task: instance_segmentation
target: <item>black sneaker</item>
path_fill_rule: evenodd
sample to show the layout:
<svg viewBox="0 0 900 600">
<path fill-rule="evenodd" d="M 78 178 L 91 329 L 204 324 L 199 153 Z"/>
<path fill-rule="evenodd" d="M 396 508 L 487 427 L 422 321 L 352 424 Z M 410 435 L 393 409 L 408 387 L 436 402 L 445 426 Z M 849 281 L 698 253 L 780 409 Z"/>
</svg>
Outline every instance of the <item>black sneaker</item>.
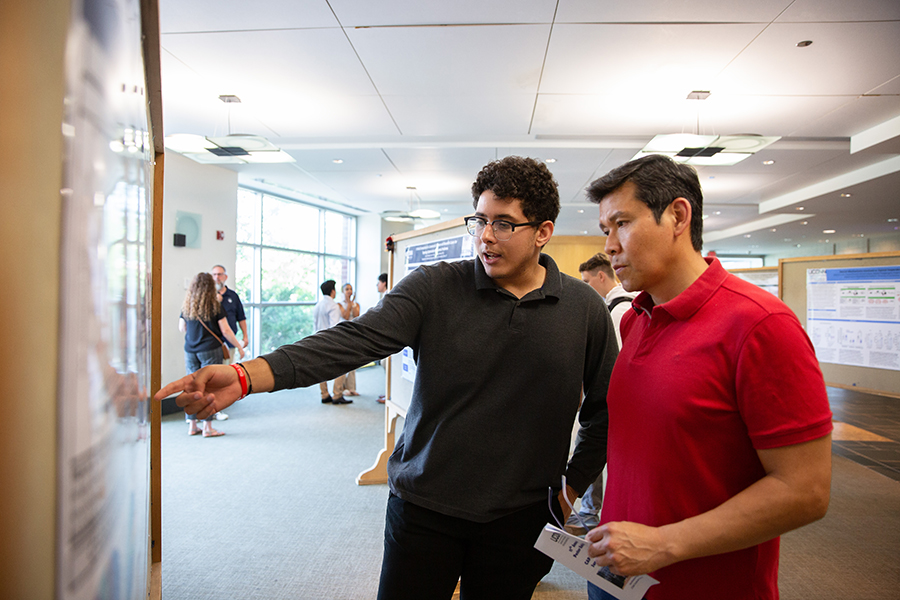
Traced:
<svg viewBox="0 0 900 600">
<path fill-rule="evenodd" d="M 350 400 L 342 397 L 340 398 L 334 398 L 331 402 L 336 405 L 348 404 L 353 403 L 353 400 Z"/>
<path fill-rule="evenodd" d="M 321 403 L 325 404 L 329 403 L 333 403 L 334 401 L 330 395 L 326 397 L 321 399 Z"/>
</svg>

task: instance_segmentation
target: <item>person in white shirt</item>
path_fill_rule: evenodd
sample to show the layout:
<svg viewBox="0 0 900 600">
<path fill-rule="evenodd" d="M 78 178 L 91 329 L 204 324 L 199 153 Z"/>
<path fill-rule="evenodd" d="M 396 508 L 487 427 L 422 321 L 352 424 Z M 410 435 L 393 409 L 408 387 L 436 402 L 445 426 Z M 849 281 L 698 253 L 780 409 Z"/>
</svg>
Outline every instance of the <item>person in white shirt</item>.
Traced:
<svg viewBox="0 0 900 600">
<path fill-rule="evenodd" d="M 596 254 L 579 266 L 579 270 L 582 280 L 589 285 L 603 297 L 610 311 L 619 349 L 622 344 L 619 327 L 623 316 L 631 307 L 631 302 L 639 292 L 627 292 L 617 280 L 608 256 L 601 252 Z M 565 526 L 566 530 L 576 535 L 583 535 L 588 531 L 584 527 L 593 528 L 599 525 L 599 512 L 602 501 L 606 467 L 602 473 L 583 495 L 579 511 L 570 515 Z"/>
<path fill-rule="evenodd" d="M 609 308 L 615 329 L 619 349 L 622 344 L 619 327 L 622 317 L 631 306 L 631 301 L 637 296 L 639 292 L 627 292 L 617 280 L 608 257 L 602 253 L 598 253 L 580 265 L 579 270 L 582 280 L 596 290 L 606 302 Z"/>
<path fill-rule="evenodd" d="M 360 312 L 360 306 L 355 300 L 355 296 L 352 284 L 347 283 L 342 286 L 343 298 L 338 304 L 343 320 L 349 321 L 359 316 Z M 358 396 L 359 394 L 356 390 L 356 384 L 355 369 L 345 375 L 343 394 L 345 396 Z"/>
<path fill-rule="evenodd" d="M 315 306 L 313 312 L 315 328 L 317 332 L 334 326 L 342 320 L 341 308 L 335 300 L 336 294 L 336 281 L 329 279 L 321 284 L 322 297 Z M 320 382 L 320 387 L 322 403 L 330 403 L 338 405 L 351 403 L 354 401 L 343 398 L 345 375 L 341 375 L 334 380 L 332 394 L 328 393 L 328 381 Z"/>
</svg>

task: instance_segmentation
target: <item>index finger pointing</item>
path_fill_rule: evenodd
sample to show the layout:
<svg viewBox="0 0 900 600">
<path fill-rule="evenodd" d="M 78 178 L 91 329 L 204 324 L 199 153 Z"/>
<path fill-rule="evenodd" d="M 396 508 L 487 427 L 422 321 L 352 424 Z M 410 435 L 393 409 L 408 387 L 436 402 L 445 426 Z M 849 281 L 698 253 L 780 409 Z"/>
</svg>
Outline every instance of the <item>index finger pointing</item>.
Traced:
<svg viewBox="0 0 900 600">
<path fill-rule="evenodd" d="M 159 401 L 172 395 L 177 393 L 184 392 L 187 382 L 190 378 L 190 376 L 185 377 L 170 383 L 160 389 L 154 396 L 154 400 Z"/>
</svg>

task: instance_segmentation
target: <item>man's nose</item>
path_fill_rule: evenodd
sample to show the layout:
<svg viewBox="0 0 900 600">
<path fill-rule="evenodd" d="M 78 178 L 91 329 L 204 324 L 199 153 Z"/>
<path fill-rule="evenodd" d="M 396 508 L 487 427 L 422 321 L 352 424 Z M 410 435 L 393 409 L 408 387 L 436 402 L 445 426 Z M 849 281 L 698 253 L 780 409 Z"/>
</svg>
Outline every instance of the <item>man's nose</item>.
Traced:
<svg viewBox="0 0 900 600">
<path fill-rule="evenodd" d="M 618 242 L 617 238 L 614 233 L 610 232 L 607 236 L 604 249 L 607 255 L 611 256 L 617 253 L 620 248 Z"/>
<path fill-rule="evenodd" d="M 494 233 L 493 227 L 490 223 L 486 223 L 481 235 L 481 240 L 495 242 L 500 241 L 496 237 Z M 490 231 L 490 234 L 487 233 Z"/>
</svg>

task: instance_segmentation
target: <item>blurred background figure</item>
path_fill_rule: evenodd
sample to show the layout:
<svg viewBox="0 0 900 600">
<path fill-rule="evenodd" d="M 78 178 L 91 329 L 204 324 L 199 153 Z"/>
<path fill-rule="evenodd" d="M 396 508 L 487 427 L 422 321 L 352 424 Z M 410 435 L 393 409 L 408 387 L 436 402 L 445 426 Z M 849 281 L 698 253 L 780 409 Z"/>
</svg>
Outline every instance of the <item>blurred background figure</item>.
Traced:
<svg viewBox="0 0 900 600">
<path fill-rule="evenodd" d="M 341 308 L 335 300 L 336 294 L 336 282 L 330 279 L 323 282 L 320 287 L 322 293 L 322 297 L 315 306 L 313 313 L 316 332 L 333 327 L 342 320 Z M 320 382 L 321 400 L 324 404 L 330 403 L 340 405 L 354 402 L 343 397 L 345 375 L 342 375 L 333 380 L 332 391 L 329 395 L 327 381 Z"/>
<path fill-rule="evenodd" d="M 229 326 L 236 336 L 239 327 L 242 333 L 241 347 L 246 349 L 249 341 L 246 318 L 241 300 L 236 292 L 225 285 L 228 277 L 225 267 L 221 265 L 215 265 L 210 271 L 215 283 L 220 302 L 227 318 Z M 232 364 L 235 359 L 235 345 L 226 339 L 226 344 L 229 348 L 229 358 L 225 360 L 225 364 Z M 222 411 L 216 414 L 216 420 L 228 420 L 228 415 Z"/>
<path fill-rule="evenodd" d="M 179 330 L 185 334 L 184 352 L 186 373 L 190 374 L 207 365 L 224 363 L 226 348 L 223 350 L 223 338 L 229 340 L 243 359 L 244 350 L 228 324 L 225 312 L 220 302 L 213 276 L 208 273 L 198 273 L 193 279 L 185 296 L 179 321 Z M 212 428 L 213 416 L 203 421 L 202 432 L 203 437 L 217 437 L 225 434 Z M 197 435 L 201 432 L 194 414 L 186 414 L 186 419 L 189 425 L 189 435 Z"/>
<path fill-rule="evenodd" d="M 346 283 L 342 288 L 343 296 L 343 300 L 338 303 L 341 313 L 342 320 L 351 320 L 359 316 L 360 312 L 360 306 L 355 300 L 355 295 L 351 283 Z M 355 370 L 354 370 L 345 375 L 344 388 L 343 396 L 358 396 L 359 394 L 356 390 L 356 381 Z"/>
</svg>

